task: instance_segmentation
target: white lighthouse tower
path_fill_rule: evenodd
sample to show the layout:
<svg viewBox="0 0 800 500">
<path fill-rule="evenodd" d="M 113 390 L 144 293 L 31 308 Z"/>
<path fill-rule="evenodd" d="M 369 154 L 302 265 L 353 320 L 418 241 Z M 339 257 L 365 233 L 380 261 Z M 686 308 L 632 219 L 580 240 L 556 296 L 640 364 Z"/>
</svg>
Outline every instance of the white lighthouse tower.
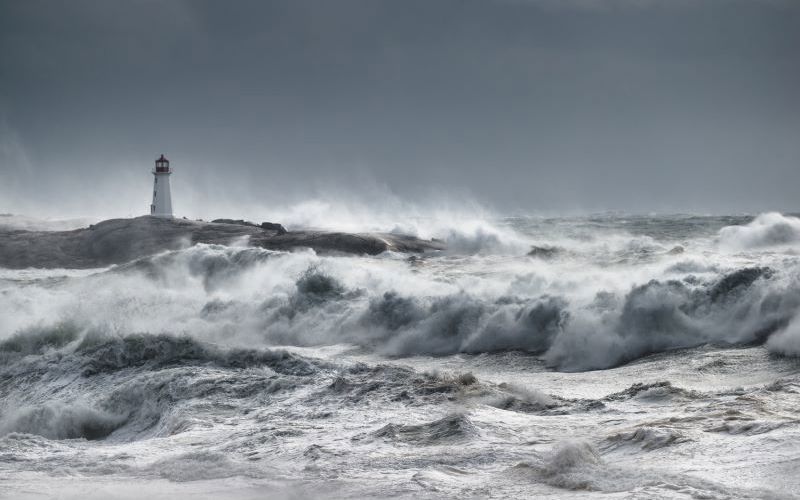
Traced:
<svg viewBox="0 0 800 500">
<path fill-rule="evenodd" d="M 151 206 L 151 215 L 158 217 L 173 218 L 171 199 L 170 184 L 169 179 L 171 172 L 169 162 L 162 154 L 155 162 L 155 168 L 153 171 L 154 179 L 153 200 Z"/>
</svg>

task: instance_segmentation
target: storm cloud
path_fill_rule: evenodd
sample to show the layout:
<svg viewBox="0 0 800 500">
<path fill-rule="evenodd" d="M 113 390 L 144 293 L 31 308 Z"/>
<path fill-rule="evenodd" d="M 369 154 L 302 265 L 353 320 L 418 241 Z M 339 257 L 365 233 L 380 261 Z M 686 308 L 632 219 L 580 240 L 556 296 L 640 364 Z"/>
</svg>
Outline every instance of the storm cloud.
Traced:
<svg viewBox="0 0 800 500">
<path fill-rule="evenodd" d="M 44 215 L 138 215 L 148 211 L 152 161 L 163 152 L 173 161 L 176 214 L 191 216 L 235 215 L 312 199 L 353 199 L 369 204 L 391 196 L 421 205 L 438 198 L 471 200 L 504 213 L 588 210 L 662 211 L 751 211 L 795 209 L 800 174 L 800 3 L 787 0 L 566 1 L 544 0 L 469 1 L 201 1 L 54 1 L 0 2 L 0 211 Z"/>
</svg>

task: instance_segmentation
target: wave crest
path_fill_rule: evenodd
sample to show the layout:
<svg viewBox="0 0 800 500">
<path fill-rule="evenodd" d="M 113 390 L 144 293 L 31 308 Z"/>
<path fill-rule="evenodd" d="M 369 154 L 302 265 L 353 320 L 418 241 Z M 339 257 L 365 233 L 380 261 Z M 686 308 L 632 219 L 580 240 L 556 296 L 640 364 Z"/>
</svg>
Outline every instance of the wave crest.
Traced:
<svg viewBox="0 0 800 500">
<path fill-rule="evenodd" d="M 794 244 L 800 242 L 800 218 L 784 215 L 774 212 L 759 215 L 752 221 L 745 225 L 728 226 L 721 229 L 718 236 L 719 243 L 723 248 L 731 250 L 746 250 Z"/>
<path fill-rule="evenodd" d="M 84 360 L 84 375 L 92 375 L 145 365 L 156 368 L 174 365 L 182 365 L 204 363 L 213 363 L 221 367 L 242 368 L 253 366 L 266 366 L 279 373 L 295 375 L 309 375 L 318 371 L 320 364 L 282 350 L 224 349 L 200 342 L 188 336 L 134 334 L 120 337 L 86 337 L 76 351 Z"/>
<path fill-rule="evenodd" d="M 89 440 L 96 440 L 105 438 L 125 423 L 128 417 L 80 405 L 68 405 L 60 403 L 48 403 L 48 404 L 29 407 L 23 407 L 10 414 L 4 415 L 0 420 L 0 435 L 5 435 L 13 432 L 38 435 L 50 439 L 74 439 L 81 438 Z"/>
<path fill-rule="evenodd" d="M 375 438 L 381 438 L 420 445 L 431 445 L 448 444 L 469 439 L 477 435 L 478 431 L 468 417 L 460 414 L 447 416 L 429 423 L 414 425 L 388 424 L 370 434 Z"/>
</svg>

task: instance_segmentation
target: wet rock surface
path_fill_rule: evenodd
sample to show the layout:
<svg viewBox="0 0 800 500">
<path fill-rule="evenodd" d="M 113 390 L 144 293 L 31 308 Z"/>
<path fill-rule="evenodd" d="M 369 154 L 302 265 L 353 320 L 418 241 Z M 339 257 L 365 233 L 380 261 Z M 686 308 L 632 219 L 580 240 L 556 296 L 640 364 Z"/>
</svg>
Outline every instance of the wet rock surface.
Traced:
<svg viewBox="0 0 800 500">
<path fill-rule="evenodd" d="M 111 219 L 84 228 L 68 231 L 31 231 L 0 227 L 0 267 L 18 269 L 31 267 L 40 268 L 91 268 L 123 263 L 155 253 L 187 247 L 198 243 L 227 245 L 239 242 L 268 249 L 287 250 L 298 248 L 311 248 L 320 253 L 377 254 L 387 251 L 418 253 L 443 249 L 441 242 L 429 241 L 410 236 L 376 233 L 351 233 L 316 231 L 286 231 L 280 224 L 266 223 L 259 225 L 236 221 L 210 222 L 144 216 L 130 219 Z"/>
</svg>

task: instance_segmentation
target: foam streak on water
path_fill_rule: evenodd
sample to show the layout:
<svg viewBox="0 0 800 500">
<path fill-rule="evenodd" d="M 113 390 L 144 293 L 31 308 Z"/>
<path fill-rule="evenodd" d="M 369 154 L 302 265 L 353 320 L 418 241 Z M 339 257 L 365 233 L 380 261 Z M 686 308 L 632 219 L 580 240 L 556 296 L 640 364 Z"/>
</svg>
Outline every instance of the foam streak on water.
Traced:
<svg viewBox="0 0 800 500">
<path fill-rule="evenodd" d="M 68 498 L 204 497 L 209 498 L 532 497 L 793 498 L 800 489 L 800 254 L 800 219 L 776 213 L 755 217 L 646 217 L 514 218 L 463 226 L 436 226 L 435 236 L 448 242 L 448 251 L 416 258 L 391 253 L 373 257 L 319 256 L 310 251 L 274 252 L 253 248 L 200 245 L 107 269 L 0 271 L 0 497 L 19 498 L 57 495 Z"/>
</svg>

